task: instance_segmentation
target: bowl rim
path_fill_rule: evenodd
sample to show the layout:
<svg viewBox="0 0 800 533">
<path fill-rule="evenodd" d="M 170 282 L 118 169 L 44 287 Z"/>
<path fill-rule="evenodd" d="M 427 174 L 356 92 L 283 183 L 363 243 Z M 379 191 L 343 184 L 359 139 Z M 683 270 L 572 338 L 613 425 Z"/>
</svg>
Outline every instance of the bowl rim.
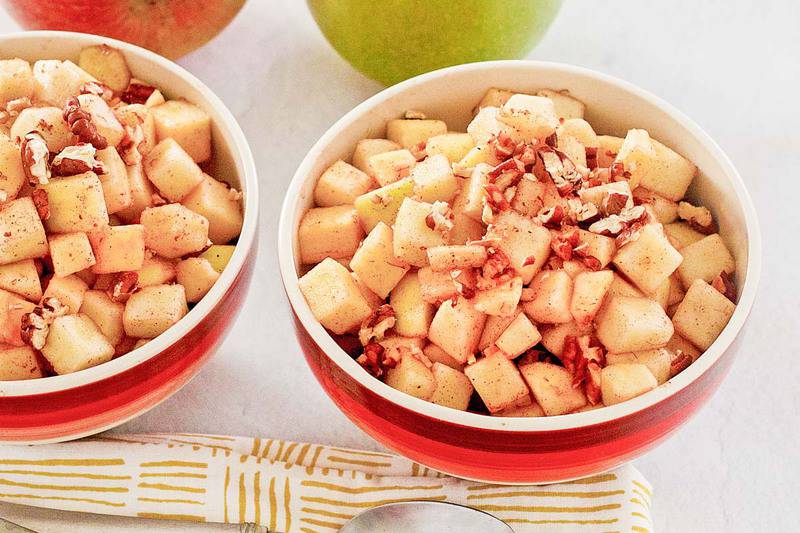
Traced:
<svg viewBox="0 0 800 533">
<path fill-rule="evenodd" d="M 232 160 L 241 165 L 240 187 L 245 190 L 243 207 L 244 221 L 237 245 L 227 266 L 209 292 L 177 323 L 143 346 L 105 363 L 69 374 L 19 381 L 0 381 L 0 401 L 5 397 L 36 395 L 58 392 L 95 383 L 124 372 L 156 356 L 174 344 L 203 321 L 229 291 L 241 271 L 254 245 L 258 224 L 258 186 L 255 162 L 245 135 L 232 114 L 221 100 L 200 80 L 181 66 L 151 51 L 129 43 L 106 37 L 76 32 L 54 31 L 26 31 L 0 35 L 0 48 L 9 42 L 22 43 L 28 41 L 34 43 L 44 40 L 56 40 L 82 45 L 107 44 L 171 72 L 187 83 L 201 95 L 201 99 L 219 114 L 221 121 L 217 126 L 227 131 L 231 142 L 229 148 Z"/>
<path fill-rule="evenodd" d="M 761 270 L 761 238 L 755 208 L 740 176 L 727 156 L 705 131 L 685 114 L 664 100 L 624 80 L 586 68 L 561 63 L 526 60 L 505 60 L 472 63 L 445 68 L 415 77 L 383 90 L 355 107 L 334 123 L 312 147 L 299 166 L 286 192 L 279 223 L 278 247 L 281 276 L 288 299 L 302 326 L 330 359 L 359 384 L 388 401 L 421 415 L 447 423 L 468 427 L 505 432 L 532 432 L 576 429 L 614 421 L 651 407 L 684 389 L 712 367 L 740 332 L 753 305 Z M 470 73 L 477 78 L 480 73 L 497 68 L 536 72 L 547 71 L 594 79 L 602 83 L 614 85 L 645 100 L 667 114 L 690 132 L 719 163 L 731 182 L 737 199 L 744 213 L 748 244 L 745 282 L 735 312 L 720 335 L 695 363 L 672 379 L 648 393 L 622 403 L 585 412 L 559 416 L 527 418 L 513 417 L 495 417 L 448 408 L 413 397 L 392 388 L 371 376 L 336 344 L 334 340 L 313 316 L 299 289 L 294 257 L 294 220 L 296 199 L 304 182 L 310 178 L 311 167 L 324 149 L 345 127 L 396 96 L 431 80 L 456 73 Z"/>
</svg>

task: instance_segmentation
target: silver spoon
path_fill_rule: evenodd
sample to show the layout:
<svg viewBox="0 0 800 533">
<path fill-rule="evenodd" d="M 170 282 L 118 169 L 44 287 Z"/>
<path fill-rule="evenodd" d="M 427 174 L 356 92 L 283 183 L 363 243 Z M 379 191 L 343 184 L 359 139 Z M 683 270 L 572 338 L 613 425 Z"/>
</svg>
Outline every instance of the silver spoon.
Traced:
<svg viewBox="0 0 800 533">
<path fill-rule="evenodd" d="M 484 512 L 467 507 L 444 502 L 413 501 L 409 502 L 387 504 L 372 508 L 356 516 L 345 524 L 338 533 L 514 533 L 511 527 L 504 522 Z"/>
</svg>

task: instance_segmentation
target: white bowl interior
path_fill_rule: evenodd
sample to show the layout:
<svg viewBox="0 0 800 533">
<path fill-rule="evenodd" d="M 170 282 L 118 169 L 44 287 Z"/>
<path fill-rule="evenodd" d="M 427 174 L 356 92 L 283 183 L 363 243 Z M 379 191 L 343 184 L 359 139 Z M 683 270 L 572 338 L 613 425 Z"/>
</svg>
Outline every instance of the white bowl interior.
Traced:
<svg viewBox="0 0 800 533">
<path fill-rule="evenodd" d="M 212 134 L 214 157 L 208 170 L 209 174 L 242 191 L 244 198 L 244 224 L 235 253 L 219 280 L 205 297 L 177 324 L 144 346 L 107 363 L 71 374 L 26 381 L 0 381 L 0 396 L 36 394 L 75 387 L 105 378 L 130 368 L 152 357 L 171 345 L 200 322 L 226 292 L 240 270 L 254 240 L 257 222 L 257 182 L 254 162 L 244 135 L 233 117 L 221 101 L 201 82 L 180 66 L 154 53 L 130 44 L 98 36 L 65 32 L 26 32 L 0 36 L 0 58 L 18 57 L 33 62 L 40 59 L 69 59 L 76 63 L 80 50 L 85 46 L 104 43 L 122 49 L 134 77 L 157 86 L 169 98 L 182 98 L 203 108 L 212 117 Z"/>
<path fill-rule="evenodd" d="M 692 121 L 665 102 L 626 82 L 585 69 L 551 63 L 516 61 L 499 61 L 458 66 L 417 77 L 386 90 L 363 103 L 339 120 L 313 147 L 299 168 L 288 191 L 281 219 L 279 248 L 282 274 L 292 304 L 313 337 L 332 359 L 359 381 L 390 400 L 433 417 L 465 425 L 504 430 L 548 430 L 580 426 L 609 420 L 632 413 L 653 404 L 678 391 L 706 371 L 730 344 L 741 327 L 751 307 L 760 269 L 760 240 L 754 209 L 738 174 L 717 145 Z M 405 395 L 371 377 L 341 349 L 315 320 L 297 287 L 299 259 L 296 231 L 303 213 L 312 205 L 315 180 L 336 159 L 348 160 L 357 141 L 364 137 L 383 137 L 386 120 L 401 116 L 408 109 L 420 110 L 431 117 L 445 120 L 451 130 L 464 131 L 472 116 L 471 110 L 489 87 L 501 87 L 523 92 L 532 92 L 542 88 L 566 89 L 587 105 L 586 118 L 599 134 L 623 136 L 629 128 L 642 128 L 695 163 L 700 172 L 688 194 L 711 209 L 719 224 L 721 233 L 736 259 L 739 305 L 729 324 L 714 344 L 695 364 L 656 390 L 624 403 L 589 412 L 555 417 L 516 419 L 492 417 L 449 409 Z"/>
</svg>

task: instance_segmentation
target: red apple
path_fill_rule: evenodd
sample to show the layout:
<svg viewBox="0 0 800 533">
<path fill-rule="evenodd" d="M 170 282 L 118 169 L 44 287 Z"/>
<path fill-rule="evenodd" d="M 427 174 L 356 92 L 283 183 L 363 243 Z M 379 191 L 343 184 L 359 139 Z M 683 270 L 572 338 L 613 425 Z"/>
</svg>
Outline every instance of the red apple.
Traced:
<svg viewBox="0 0 800 533">
<path fill-rule="evenodd" d="M 102 35 L 136 44 L 173 59 L 181 56 L 203 45 L 223 29 L 239 11 L 245 0 L 208 0 L 201 2 L 192 0 L 0 0 L 10 15 L 25 29 L 74 31 Z"/>
</svg>

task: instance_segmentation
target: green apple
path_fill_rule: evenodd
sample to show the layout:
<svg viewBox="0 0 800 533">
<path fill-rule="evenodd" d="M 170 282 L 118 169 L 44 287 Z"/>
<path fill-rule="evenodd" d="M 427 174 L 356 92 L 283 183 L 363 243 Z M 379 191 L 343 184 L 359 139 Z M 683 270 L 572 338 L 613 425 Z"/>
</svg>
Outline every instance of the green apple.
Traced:
<svg viewBox="0 0 800 533">
<path fill-rule="evenodd" d="M 308 4 L 317 23 L 328 40 L 341 56 L 366 75 L 385 84 L 392 84 L 422 73 L 451 65 L 486 60 L 523 58 L 538 43 L 560 8 L 562 0 L 308 0 Z"/>
</svg>

